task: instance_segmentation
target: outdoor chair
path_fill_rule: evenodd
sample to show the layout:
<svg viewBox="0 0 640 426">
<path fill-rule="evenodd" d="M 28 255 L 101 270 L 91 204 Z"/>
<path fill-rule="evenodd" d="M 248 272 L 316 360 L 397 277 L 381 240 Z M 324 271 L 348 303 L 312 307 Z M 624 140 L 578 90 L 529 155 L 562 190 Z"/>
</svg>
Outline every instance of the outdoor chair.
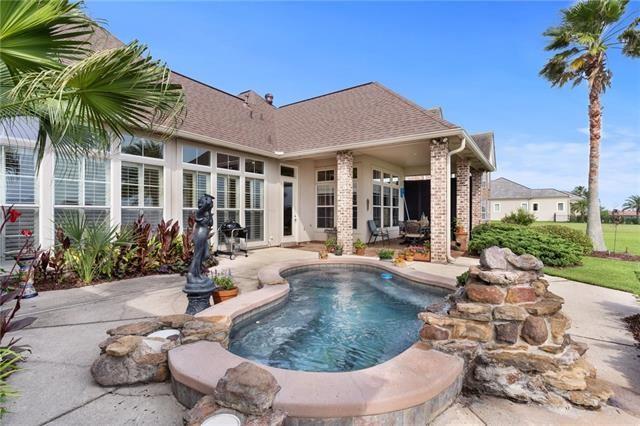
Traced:
<svg viewBox="0 0 640 426">
<path fill-rule="evenodd" d="M 378 237 L 381 237 L 384 246 L 385 237 L 389 245 L 390 243 L 390 239 L 388 230 L 385 230 L 381 228 L 377 227 L 374 220 L 368 220 L 367 223 L 370 234 L 368 244 L 371 244 L 372 237 L 374 246 Z"/>
<path fill-rule="evenodd" d="M 422 226 L 418 221 L 414 221 L 410 220 L 405 222 L 405 232 L 404 236 L 405 240 L 405 243 L 412 244 L 417 244 L 425 238 Z"/>
</svg>

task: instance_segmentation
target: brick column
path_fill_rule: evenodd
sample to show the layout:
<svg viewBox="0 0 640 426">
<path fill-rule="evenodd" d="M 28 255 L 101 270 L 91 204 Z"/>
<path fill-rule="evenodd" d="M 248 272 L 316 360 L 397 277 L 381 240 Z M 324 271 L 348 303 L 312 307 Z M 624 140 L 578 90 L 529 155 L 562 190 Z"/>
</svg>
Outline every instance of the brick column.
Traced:
<svg viewBox="0 0 640 426">
<path fill-rule="evenodd" d="M 483 172 L 480 170 L 471 169 L 471 224 L 472 228 L 480 224 L 481 223 L 482 215 L 481 209 L 482 203 L 481 204 L 482 197 L 481 190 L 482 176 Z"/>
<path fill-rule="evenodd" d="M 337 232 L 337 238 L 338 244 L 343 244 L 343 252 L 345 255 L 352 254 L 353 248 L 353 230 L 352 226 L 353 206 L 353 180 L 352 176 L 353 162 L 353 156 L 351 152 L 345 151 L 339 151 L 337 155 L 337 204 L 335 220 Z"/>
<path fill-rule="evenodd" d="M 450 176 L 447 176 L 448 144 L 439 140 L 434 140 L 431 142 L 430 165 L 431 189 L 430 216 L 431 238 L 431 261 L 438 263 L 447 263 L 447 258 L 448 246 L 450 243 L 450 231 L 447 225 L 447 216 L 449 212 L 447 200 L 447 186 Z"/>
<path fill-rule="evenodd" d="M 466 232 L 470 231 L 469 205 L 470 195 L 470 168 L 468 160 L 460 157 L 457 158 L 456 175 L 456 204 L 457 224 L 463 226 Z"/>
</svg>

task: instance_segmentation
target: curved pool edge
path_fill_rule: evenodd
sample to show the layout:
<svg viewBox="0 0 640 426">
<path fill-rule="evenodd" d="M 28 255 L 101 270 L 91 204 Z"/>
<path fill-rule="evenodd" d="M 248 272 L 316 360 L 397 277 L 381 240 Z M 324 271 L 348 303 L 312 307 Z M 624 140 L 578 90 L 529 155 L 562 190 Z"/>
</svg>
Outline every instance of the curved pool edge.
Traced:
<svg viewBox="0 0 640 426">
<path fill-rule="evenodd" d="M 212 393 L 218 381 L 227 370 L 243 362 L 250 362 L 271 372 L 282 387 L 273 405 L 288 412 L 287 424 L 299 424 L 309 421 L 320 424 L 334 424 L 337 419 L 360 418 L 376 423 L 395 424 L 424 424 L 450 405 L 462 388 L 463 362 L 460 358 L 429 349 L 426 344 L 418 342 L 388 361 L 365 369 L 348 372 L 309 372 L 281 369 L 260 364 L 231 353 L 218 343 L 201 341 L 176 348 L 169 352 L 169 367 L 171 371 L 173 393 L 182 404 L 188 407 L 193 406 L 201 396 Z M 197 317 L 222 320 L 232 324 L 270 308 L 284 301 L 289 292 L 289 284 L 281 275 L 294 268 L 336 264 L 345 265 L 353 264 L 373 266 L 414 282 L 450 290 L 455 290 L 455 280 L 392 265 L 375 259 L 351 256 L 325 260 L 299 260 L 275 263 L 260 269 L 257 277 L 262 288 L 241 295 L 198 313 Z"/>
<path fill-rule="evenodd" d="M 184 406 L 191 407 L 201 395 L 212 394 L 219 379 L 223 377 L 227 369 L 247 360 L 272 373 L 282 388 L 275 398 L 274 407 L 286 411 L 289 416 L 288 423 L 294 419 L 323 421 L 359 417 L 371 417 L 377 421 L 389 421 L 405 419 L 415 419 L 417 424 L 431 419 L 453 402 L 462 388 L 463 362 L 460 358 L 432 350 L 426 344 L 419 342 L 392 359 L 367 369 L 348 372 L 307 372 L 281 369 L 255 363 L 227 351 L 218 343 L 202 341 L 178 347 L 169 352 L 169 365 L 172 375 L 172 387 L 177 398 Z M 403 424 L 416 424 L 412 421 Z"/>
</svg>

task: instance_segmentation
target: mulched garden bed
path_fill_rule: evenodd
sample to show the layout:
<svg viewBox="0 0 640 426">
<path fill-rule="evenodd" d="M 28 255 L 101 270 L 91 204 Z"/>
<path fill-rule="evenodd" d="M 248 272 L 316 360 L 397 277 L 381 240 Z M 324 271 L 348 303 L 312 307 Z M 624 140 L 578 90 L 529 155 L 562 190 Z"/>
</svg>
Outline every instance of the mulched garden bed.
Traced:
<svg viewBox="0 0 640 426">
<path fill-rule="evenodd" d="M 623 322 L 624 321 L 638 343 L 637 347 L 640 347 L 640 314 L 637 314 L 623 318 Z"/>
<path fill-rule="evenodd" d="M 634 261 L 636 262 L 640 261 L 640 256 L 627 253 L 614 253 L 603 251 L 597 252 L 599 251 L 595 251 L 589 256 L 594 257 L 609 259 L 614 259 L 626 261 Z"/>
</svg>

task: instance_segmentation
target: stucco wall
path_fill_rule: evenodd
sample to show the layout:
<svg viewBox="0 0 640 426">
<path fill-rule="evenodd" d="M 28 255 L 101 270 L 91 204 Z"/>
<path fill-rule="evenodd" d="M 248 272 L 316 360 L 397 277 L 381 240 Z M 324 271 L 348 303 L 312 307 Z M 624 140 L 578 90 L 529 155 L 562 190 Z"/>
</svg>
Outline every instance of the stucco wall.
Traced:
<svg viewBox="0 0 640 426">
<path fill-rule="evenodd" d="M 555 221 L 568 221 L 570 210 L 569 197 L 563 198 L 536 198 L 527 200 L 525 199 L 493 199 L 489 200 L 489 211 L 491 220 L 499 220 L 522 207 L 521 203 L 527 203 L 527 211 L 533 213 L 538 221 Z M 557 204 L 561 202 L 564 203 L 564 211 L 558 211 Z M 500 211 L 495 211 L 495 204 L 500 204 Z M 534 212 L 533 207 L 536 202 L 538 205 L 538 210 Z"/>
</svg>

